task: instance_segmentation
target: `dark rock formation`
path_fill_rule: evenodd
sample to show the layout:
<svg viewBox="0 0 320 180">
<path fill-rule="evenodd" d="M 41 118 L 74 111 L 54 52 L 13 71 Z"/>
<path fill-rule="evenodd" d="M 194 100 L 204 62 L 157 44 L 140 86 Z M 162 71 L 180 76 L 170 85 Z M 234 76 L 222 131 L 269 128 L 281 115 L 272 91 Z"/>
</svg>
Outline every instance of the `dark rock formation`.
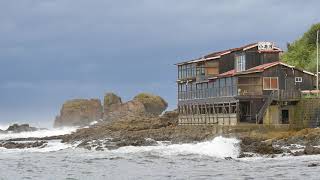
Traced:
<svg viewBox="0 0 320 180">
<path fill-rule="evenodd" d="M 135 146 L 156 145 L 158 141 L 169 141 L 172 143 L 187 143 L 203 141 L 212 139 L 215 137 L 220 135 L 217 130 L 211 126 L 177 126 L 178 113 L 175 111 L 165 113 L 161 116 L 149 116 L 145 115 L 135 116 L 126 116 L 118 120 L 107 123 L 101 123 L 86 129 L 80 129 L 74 133 L 63 137 L 63 142 L 71 143 L 76 142 L 83 142 L 77 147 L 82 147 L 88 149 L 101 150 L 106 149 L 115 149 L 124 146 Z"/>
<path fill-rule="evenodd" d="M 96 121 L 101 119 L 103 114 L 102 106 L 100 100 L 96 99 L 89 99 L 91 100 L 83 99 L 77 99 L 69 101 L 68 102 L 64 103 L 59 116 L 56 117 L 54 124 L 55 127 L 70 126 L 86 126 L 90 124 L 91 122 Z"/>
<path fill-rule="evenodd" d="M 316 163 L 312 163 L 307 165 L 309 166 L 307 167 L 316 167 L 320 165 Z"/>
<path fill-rule="evenodd" d="M 32 148 L 38 147 L 42 148 L 46 146 L 47 145 L 47 141 L 43 141 L 29 142 L 18 142 L 20 143 L 9 141 L 3 141 L 1 142 L 0 143 L 0 147 L 2 147 L 8 149 L 15 149 Z"/>
<path fill-rule="evenodd" d="M 38 128 L 32 127 L 28 124 L 20 124 L 22 125 L 16 124 L 12 124 L 14 125 L 9 126 L 7 130 L 5 131 L 14 133 L 27 132 L 34 131 L 38 130 Z"/>
<path fill-rule="evenodd" d="M 307 145 L 304 150 L 304 154 L 309 155 L 313 155 L 320 154 L 320 148 L 314 147 L 310 145 Z"/>
<path fill-rule="evenodd" d="M 259 154 L 279 154 L 283 153 L 283 150 L 279 149 L 281 148 L 276 148 L 272 146 L 272 143 L 267 143 L 260 140 L 247 137 L 245 137 L 241 139 L 240 147 L 242 152 L 251 152 Z"/>
</svg>

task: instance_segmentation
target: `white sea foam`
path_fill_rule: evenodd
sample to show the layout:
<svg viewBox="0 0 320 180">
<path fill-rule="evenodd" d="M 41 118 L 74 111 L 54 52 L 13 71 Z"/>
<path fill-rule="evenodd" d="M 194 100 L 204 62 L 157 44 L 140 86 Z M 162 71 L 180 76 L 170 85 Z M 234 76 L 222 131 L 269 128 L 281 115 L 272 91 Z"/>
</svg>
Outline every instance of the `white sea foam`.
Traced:
<svg viewBox="0 0 320 180">
<path fill-rule="evenodd" d="M 94 125 L 98 123 L 98 121 L 94 121 L 90 123 L 90 125 Z"/>
<path fill-rule="evenodd" d="M 9 126 L 9 125 L 0 124 L 0 130 L 6 130 Z"/>
<path fill-rule="evenodd" d="M 161 155 L 183 155 L 194 154 L 203 155 L 221 158 L 229 157 L 236 158 L 239 156 L 240 151 L 239 144 L 240 140 L 233 138 L 226 138 L 219 136 L 210 141 L 196 143 L 194 144 L 177 144 L 167 145 L 163 144 L 156 146 L 142 146 L 138 147 L 130 146 L 120 148 L 111 152 L 120 153 L 132 153 L 149 152 L 153 152 L 157 153 Z"/>
<path fill-rule="evenodd" d="M 44 130 L 40 130 L 31 132 L 13 133 L 4 134 L 0 134 L 0 140 L 3 140 L 15 138 L 22 138 L 37 137 L 41 138 L 42 137 L 54 136 L 61 135 L 69 134 L 75 131 L 76 131 L 77 128 L 75 127 L 65 127 L 61 128 L 52 129 Z"/>
</svg>

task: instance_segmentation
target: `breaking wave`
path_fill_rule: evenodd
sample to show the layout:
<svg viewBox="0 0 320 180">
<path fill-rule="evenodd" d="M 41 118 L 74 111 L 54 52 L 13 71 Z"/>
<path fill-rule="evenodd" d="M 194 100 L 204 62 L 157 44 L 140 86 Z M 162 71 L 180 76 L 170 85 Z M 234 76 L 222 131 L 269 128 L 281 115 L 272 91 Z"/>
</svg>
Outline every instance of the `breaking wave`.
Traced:
<svg viewBox="0 0 320 180">
<path fill-rule="evenodd" d="M 23 138 L 38 137 L 38 138 L 51 136 L 55 136 L 69 134 L 77 130 L 77 128 L 75 127 L 64 127 L 62 128 L 48 129 L 35 131 L 31 132 L 12 133 L 4 134 L 0 134 L 0 140 L 4 140 L 18 138 Z"/>
<path fill-rule="evenodd" d="M 0 124 L 0 130 L 6 130 L 9 126 L 10 125 L 6 125 Z"/>
<path fill-rule="evenodd" d="M 169 145 L 161 144 L 157 146 L 142 146 L 138 147 L 130 146 L 120 148 L 111 152 L 120 153 L 138 153 L 149 152 L 167 156 L 176 155 L 187 155 L 191 154 L 202 155 L 220 158 L 230 157 L 235 158 L 239 157 L 240 152 L 240 148 L 239 146 L 240 140 L 233 138 L 227 138 L 219 136 L 210 141 L 196 143 L 194 144 L 173 144 Z"/>
</svg>

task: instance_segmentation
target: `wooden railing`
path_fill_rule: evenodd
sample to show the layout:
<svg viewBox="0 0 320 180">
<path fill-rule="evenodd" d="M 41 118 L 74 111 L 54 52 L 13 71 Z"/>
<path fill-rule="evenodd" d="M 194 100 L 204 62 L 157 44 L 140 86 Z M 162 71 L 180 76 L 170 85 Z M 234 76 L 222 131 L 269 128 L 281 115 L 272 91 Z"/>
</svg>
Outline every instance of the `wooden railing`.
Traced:
<svg viewBox="0 0 320 180">
<path fill-rule="evenodd" d="M 285 101 L 300 100 L 302 96 L 302 95 L 301 91 L 297 90 L 279 90 L 275 91 L 272 92 L 274 92 L 273 95 L 273 99 L 279 101 Z"/>
</svg>

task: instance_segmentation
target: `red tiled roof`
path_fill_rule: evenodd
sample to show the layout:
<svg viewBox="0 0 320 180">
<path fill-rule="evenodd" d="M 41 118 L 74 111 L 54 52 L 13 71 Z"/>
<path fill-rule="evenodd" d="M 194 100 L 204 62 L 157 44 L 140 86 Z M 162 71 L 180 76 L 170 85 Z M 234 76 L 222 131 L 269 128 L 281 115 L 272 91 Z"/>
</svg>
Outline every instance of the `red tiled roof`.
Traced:
<svg viewBox="0 0 320 180">
<path fill-rule="evenodd" d="M 204 58 L 208 58 L 217 56 L 221 56 L 220 55 L 230 51 L 231 52 L 242 50 L 248 47 L 253 46 L 258 44 L 256 43 L 252 43 L 241 47 L 228 49 L 226 50 L 215 52 L 209 54 L 204 56 Z"/>
<path fill-rule="evenodd" d="M 232 76 L 234 76 L 236 73 L 235 69 L 219 74 L 218 77 Z"/>
<path fill-rule="evenodd" d="M 279 61 L 275 61 L 277 62 L 273 62 L 260 65 L 253 67 L 245 71 L 245 72 L 250 71 L 255 71 L 259 70 L 257 71 L 262 71 L 275 65 L 281 64 L 281 62 Z"/>
</svg>

